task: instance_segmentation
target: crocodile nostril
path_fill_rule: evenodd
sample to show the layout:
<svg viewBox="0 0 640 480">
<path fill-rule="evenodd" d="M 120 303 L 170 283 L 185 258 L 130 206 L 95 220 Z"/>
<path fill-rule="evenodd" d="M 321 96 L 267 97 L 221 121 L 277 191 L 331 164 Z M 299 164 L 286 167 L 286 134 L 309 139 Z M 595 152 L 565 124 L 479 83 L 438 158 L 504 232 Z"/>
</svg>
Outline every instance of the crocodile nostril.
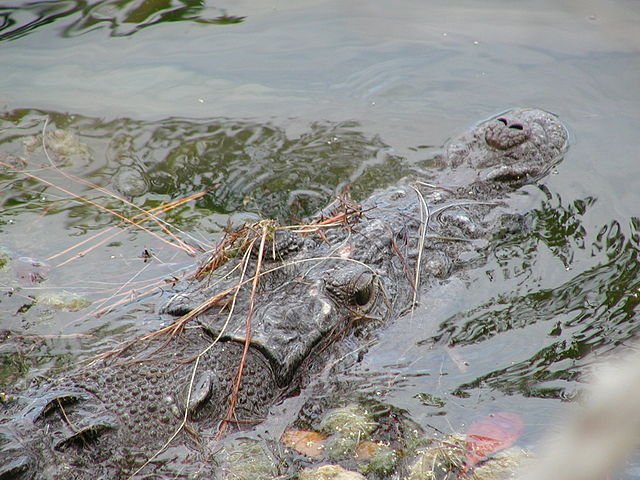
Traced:
<svg viewBox="0 0 640 480">
<path fill-rule="evenodd" d="M 531 135 L 527 124 L 518 117 L 511 117 L 506 115 L 497 118 L 492 122 L 486 125 L 485 136 L 485 140 L 488 145 L 499 150 L 508 150 L 527 141 Z"/>
</svg>

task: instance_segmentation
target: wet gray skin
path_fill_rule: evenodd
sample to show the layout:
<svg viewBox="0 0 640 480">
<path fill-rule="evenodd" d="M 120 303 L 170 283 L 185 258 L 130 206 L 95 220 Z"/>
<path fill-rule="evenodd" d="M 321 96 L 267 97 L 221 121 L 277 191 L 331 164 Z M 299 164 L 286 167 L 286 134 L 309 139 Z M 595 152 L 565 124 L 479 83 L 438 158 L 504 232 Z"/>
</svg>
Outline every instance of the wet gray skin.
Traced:
<svg viewBox="0 0 640 480">
<path fill-rule="evenodd" d="M 265 245 L 258 288 L 253 296 L 251 278 L 257 266 L 259 235 L 242 278 L 241 253 L 205 277 L 181 280 L 168 294 L 162 312 L 169 316 L 184 315 L 224 290 L 231 292 L 191 322 L 178 336 L 138 342 L 119 357 L 33 386 L 6 406 L 8 413 L 0 422 L 0 478 L 116 478 L 132 473 L 169 442 L 171 447 L 155 462 L 144 467 L 143 473 L 174 473 L 212 475 L 216 467 L 206 459 L 216 444 L 213 435 L 227 414 L 248 331 L 251 335 L 232 422 L 226 425 L 227 432 L 252 426 L 264 419 L 271 405 L 307 383 L 310 372 L 327 361 L 332 347 L 351 334 L 364 338 L 376 328 L 403 315 L 430 286 L 464 269 L 471 260 L 476 267 L 488 239 L 499 227 L 520 228 L 519 217 L 506 211 L 501 200 L 520 186 L 537 181 L 561 160 L 567 146 L 567 132 L 555 115 L 537 109 L 515 109 L 482 123 L 448 142 L 437 162 L 436 178 L 446 189 L 412 179 L 377 193 L 357 206 L 338 199 L 310 220 L 314 222 L 347 212 L 349 221 L 316 232 L 279 231 Z M 184 419 L 187 425 L 172 439 Z"/>
<path fill-rule="evenodd" d="M 450 140 L 446 146 L 442 164 L 452 169 L 452 178 L 457 178 L 459 182 L 464 178 L 468 184 L 475 182 L 484 182 L 508 184 L 515 187 L 534 182 L 548 173 L 554 162 L 548 159 L 559 159 L 565 150 L 567 142 L 567 132 L 554 115 L 534 109 L 515 109 L 503 113 L 464 134 Z M 527 163 L 521 160 L 528 159 Z"/>
</svg>

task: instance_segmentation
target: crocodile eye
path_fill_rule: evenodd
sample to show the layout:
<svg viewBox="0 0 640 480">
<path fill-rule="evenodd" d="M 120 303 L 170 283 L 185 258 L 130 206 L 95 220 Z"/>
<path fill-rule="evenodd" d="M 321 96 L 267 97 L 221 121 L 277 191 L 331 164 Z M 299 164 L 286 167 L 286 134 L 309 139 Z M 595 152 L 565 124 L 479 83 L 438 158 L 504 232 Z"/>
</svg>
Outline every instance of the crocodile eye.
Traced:
<svg viewBox="0 0 640 480">
<path fill-rule="evenodd" d="M 359 289 L 354 293 L 353 298 L 354 303 L 360 306 L 364 306 L 368 304 L 372 298 L 374 294 L 374 288 L 373 282 L 367 286 Z"/>
<path fill-rule="evenodd" d="M 325 285 L 328 293 L 335 299 L 340 301 L 344 304 L 351 305 L 365 309 L 372 304 L 377 292 L 377 286 L 375 274 L 371 271 L 359 267 L 356 269 L 350 266 L 349 268 L 341 269 L 328 272 L 325 278 Z"/>
<path fill-rule="evenodd" d="M 368 271 L 363 272 L 355 278 L 351 286 L 351 299 L 352 303 L 362 307 L 368 305 L 374 297 L 376 292 L 375 278 L 372 272 Z"/>
</svg>

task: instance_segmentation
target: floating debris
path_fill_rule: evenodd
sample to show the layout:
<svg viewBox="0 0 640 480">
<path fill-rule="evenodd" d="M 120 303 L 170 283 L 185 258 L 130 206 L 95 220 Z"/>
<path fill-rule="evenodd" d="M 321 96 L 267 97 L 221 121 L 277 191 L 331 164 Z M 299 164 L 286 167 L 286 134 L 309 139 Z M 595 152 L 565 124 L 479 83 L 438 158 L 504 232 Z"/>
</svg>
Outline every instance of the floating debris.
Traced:
<svg viewBox="0 0 640 480">
<path fill-rule="evenodd" d="M 448 478 L 454 478 L 450 474 L 456 474 L 463 470 L 466 461 L 465 454 L 465 437 L 461 435 L 450 435 L 443 440 L 438 442 L 434 442 L 433 445 L 425 449 L 421 449 L 418 453 L 418 457 L 414 464 L 410 467 L 409 474 L 405 480 L 432 480 Z"/>
<path fill-rule="evenodd" d="M 368 439 L 370 435 L 376 428 L 377 424 L 373 419 L 370 413 L 363 407 L 357 404 L 353 404 L 345 407 L 333 410 L 326 415 L 321 424 L 321 430 L 331 436 L 330 440 L 326 444 L 327 453 L 330 459 L 340 459 L 353 456 L 359 443 Z"/>
<path fill-rule="evenodd" d="M 339 434 L 343 436 L 357 437 L 360 441 L 366 439 L 375 429 L 377 425 L 369 411 L 365 407 L 355 404 L 333 410 L 326 415 L 321 424 L 322 431 L 331 434 Z"/>
<path fill-rule="evenodd" d="M 12 262 L 13 270 L 16 278 L 22 285 L 31 286 L 44 282 L 47 278 L 51 267 L 47 263 L 30 257 L 19 257 Z"/>
<path fill-rule="evenodd" d="M 0 270 L 2 270 L 7 267 L 11 259 L 9 252 L 4 247 L 0 246 Z"/>
<path fill-rule="evenodd" d="M 509 412 L 499 412 L 487 416 L 471 424 L 466 433 L 466 440 L 465 444 L 466 452 L 466 468 L 473 467 L 497 452 L 512 446 L 515 442 L 522 434 L 524 430 L 524 424 L 522 419 L 519 415 Z"/>
<path fill-rule="evenodd" d="M 531 457 L 527 452 L 518 448 L 509 448 L 495 453 L 490 457 L 486 457 L 479 463 L 472 467 L 468 465 L 468 436 L 462 435 L 450 435 L 439 441 L 433 441 L 431 446 L 420 450 L 418 458 L 411 466 L 406 480 L 433 480 L 462 478 L 472 480 L 505 480 L 512 477 Z"/>
<path fill-rule="evenodd" d="M 431 394 L 425 393 L 418 393 L 413 397 L 419 400 L 422 404 L 426 406 L 430 406 L 440 408 L 444 407 L 446 405 L 446 401 L 441 398 Z"/>
<path fill-rule="evenodd" d="M 309 430 L 290 429 L 284 432 L 281 439 L 284 445 L 292 449 L 301 454 L 314 459 L 323 457 L 325 450 L 325 444 L 328 436 L 322 433 Z"/>
<path fill-rule="evenodd" d="M 490 459 L 473 470 L 472 480 L 505 480 L 513 478 L 515 473 L 520 469 L 527 465 L 532 459 L 532 455 L 524 450 L 517 448 L 510 448 L 496 454 Z"/>
<path fill-rule="evenodd" d="M 29 164 L 24 158 L 20 157 L 0 151 L 0 171 L 13 170 L 11 169 L 19 170 L 24 168 Z"/>
<path fill-rule="evenodd" d="M 362 472 L 367 475 L 372 474 L 378 477 L 388 477 L 392 475 L 397 467 L 399 456 L 396 450 L 382 443 L 376 442 L 366 441 L 360 443 L 356 449 L 355 455 L 358 460 L 368 460 L 368 463 L 361 467 Z"/>
<path fill-rule="evenodd" d="M 149 189 L 149 182 L 148 178 L 141 168 L 138 168 L 134 166 L 122 165 L 112 177 L 112 184 L 115 190 L 129 198 L 139 197 L 147 193 Z"/>
</svg>

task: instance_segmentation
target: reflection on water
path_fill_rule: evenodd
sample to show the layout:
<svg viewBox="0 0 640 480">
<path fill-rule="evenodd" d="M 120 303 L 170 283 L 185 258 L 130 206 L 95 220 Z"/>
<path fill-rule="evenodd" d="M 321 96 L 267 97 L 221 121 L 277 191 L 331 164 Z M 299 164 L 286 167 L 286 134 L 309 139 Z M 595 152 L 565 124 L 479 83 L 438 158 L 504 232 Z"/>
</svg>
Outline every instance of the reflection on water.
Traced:
<svg viewBox="0 0 640 480">
<path fill-rule="evenodd" d="M 242 211 L 283 221 L 301 220 L 324 206 L 340 187 L 348 186 L 355 199 L 364 198 L 375 189 L 395 182 L 410 171 L 379 137 L 366 137 L 356 122 L 318 122 L 291 139 L 283 128 L 269 124 L 216 119 L 196 120 L 170 119 L 158 122 L 149 122 L 121 119 L 106 122 L 93 118 L 30 110 L 16 110 L 0 116 L 0 149 L 14 158 L 30 157 L 32 161 L 46 161 L 42 147 L 42 127 L 48 117 L 47 148 L 59 166 L 66 166 L 99 184 L 129 197 L 136 197 L 140 206 L 176 199 L 204 190 L 209 192 L 197 205 L 207 211 L 226 215 Z M 34 181 L 12 173 L 4 181 L 12 180 L 11 194 L 2 199 L 3 205 L 26 203 L 25 192 L 33 192 Z M 73 214 L 80 221 L 97 214 L 94 209 L 83 207 Z M 174 218 L 182 226 L 186 218 Z M 89 164 L 92 169 L 88 176 L 85 169 Z"/>
<path fill-rule="evenodd" d="M 202 204 L 209 210 L 227 214 L 239 211 L 250 211 L 266 217 L 282 220 L 299 220 L 321 208 L 335 192 L 335 187 L 349 180 L 353 182 L 352 190 L 356 197 L 362 197 L 379 185 L 374 177 L 378 172 L 389 183 L 400 178 L 404 170 L 398 168 L 398 159 L 387 153 L 388 147 L 377 138 L 366 138 L 359 131 L 358 123 L 313 123 L 308 131 L 293 139 L 288 138 L 284 130 L 272 125 L 235 122 L 170 120 L 154 125 L 128 121 L 125 127 L 115 124 L 111 126 L 116 132 L 109 146 L 109 153 L 112 158 L 134 157 L 148 177 L 153 192 L 173 196 L 183 196 L 203 188 L 211 190 Z M 363 175 L 362 166 L 373 159 L 380 164 Z"/>
<path fill-rule="evenodd" d="M 425 343 L 437 342 L 453 346 L 480 344 L 504 332 L 530 327 L 539 322 L 547 324 L 546 340 L 540 350 L 531 357 L 494 371 L 483 373 L 474 380 L 460 386 L 458 394 L 477 387 L 490 387 L 508 393 L 517 393 L 528 396 L 563 398 L 570 396 L 575 389 L 569 382 L 579 379 L 596 357 L 614 350 L 637 335 L 640 329 L 636 320 L 636 307 L 640 303 L 639 218 L 632 218 L 625 228 L 616 220 L 604 226 L 589 241 L 581 218 L 595 202 L 591 197 L 575 201 L 567 206 L 546 201 L 531 213 L 533 224 L 530 232 L 497 244 L 495 252 L 496 262 L 505 277 L 522 277 L 521 286 L 512 291 L 502 294 L 475 308 L 457 313 L 440 324 L 437 335 Z M 531 288 L 533 273 L 541 245 L 545 245 L 570 270 L 577 250 L 601 259 L 592 267 L 553 287 Z"/>
<path fill-rule="evenodd" d="M 224 10 L 209 6 L 202 0 L 99 0 L 95 1 L 73 0 L 57 1 L 18 2 L 12 6 L 0 7 L 0 41 L 16 39 L 31 33 L 35 30 L 57 22 L 63 24 L 61 35 L 65 37 L 76 36 L 99 28 L 109 28 L 111 36 L 128 36 L 148 27 L 162 23 L 187 21 L 200 24 L 229 25 L 243 22 L 246 17 L 229 15 Z"/>
</svg>

